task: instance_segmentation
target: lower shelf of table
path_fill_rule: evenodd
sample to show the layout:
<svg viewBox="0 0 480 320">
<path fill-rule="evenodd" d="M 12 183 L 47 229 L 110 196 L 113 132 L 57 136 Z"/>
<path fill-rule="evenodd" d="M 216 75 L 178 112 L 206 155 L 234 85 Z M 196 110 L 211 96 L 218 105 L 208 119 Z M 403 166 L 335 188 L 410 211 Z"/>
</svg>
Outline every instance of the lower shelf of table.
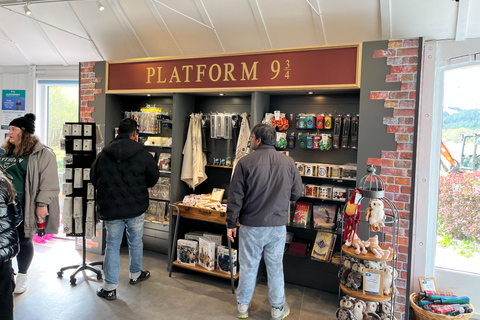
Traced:
<svg viewBox="0 0 480 320">
<path fill-rule="evenodd" d="M 343 292 L 355 298 L 370 301 L 386 301 L 391 300 L 392 296 L 393 295 L 385 295 L 381 296 L 373 294 L 365 293 L 362 292 L 364 291 L 359 291 L 351 290 L 347 288 L 342 284 L 340 284 L 340 287 Z"/>
<path fill-rule="evenodd" d="M 199 266 L 192 266 L 181 264 L 174 260 L 173 265 L 178 267 L 195 271 L 215 276 L 227 279 L 231 279 L 231 275 L 226 273 L 223 273 L 219 271 L 215 270 L 211 271 Z M 240 277 L 238 272 L 237 274 L 233 276 L 234 280 L 236 280 Z"/>
</svg>

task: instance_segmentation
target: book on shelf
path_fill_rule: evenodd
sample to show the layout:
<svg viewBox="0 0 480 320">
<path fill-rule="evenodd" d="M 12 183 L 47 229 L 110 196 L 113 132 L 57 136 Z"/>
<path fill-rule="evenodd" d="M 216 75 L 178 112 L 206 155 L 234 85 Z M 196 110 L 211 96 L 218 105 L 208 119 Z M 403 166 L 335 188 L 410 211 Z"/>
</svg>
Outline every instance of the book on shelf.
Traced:
<svg viewBox="0 0 480 320">
<path fill-rule="evenodd" d="M 317 204 L 313 206 L 313 218 L 314 228 L 332 229 L 335 228 L 336 222 L 336 217 L 337 205 L 333 204 Z"/>
<path fill-rule="evenodd" d="M 311 257 L 315 259 L 325 261 L 329 261 L 332 255 L 334 245 L 336 237 L 336 234 L 330 233 L 328 232 L 318 231 L 315 239 L 312 251 Z"/>
<path fill-rule="evenodd" d="M 215 266 L 215 242 L 207 239 L 203 237 L 199 237 L 199 245 L 198 264 L 206 269 L 211 271 L 214 270 Z"/>
<path fill-rule="evenodd" d="M 217 249 L 217 253 L 216 270 L 220 271 L 221 272 L 230 274 L 230 258 L 229 251 L 228 247 L 224 246 L 218 246 Z M 231 259 L 232 257 L 233 269 L 233 275 L 236 275 L 237 269 L 237 250 L 233 249 L 231 249 L 232 254 Z"/>
<path fill-rule="evenodd" d="M 183 264 L 191 266 L 196 266 L 197 260 L 198 246 L 198 242 L 193 240 L 178 239 L 177 244 L 177 261 L 179 264 Z"/>
<path fill-rule="evenodd" d="M 293 225 L 299 227 L 307 228 L 309 225 L 312 208 L 312 203 L 308 202 L 306 202 L 298 201 L 296 204 L 294 218 Z"/>
</svg>

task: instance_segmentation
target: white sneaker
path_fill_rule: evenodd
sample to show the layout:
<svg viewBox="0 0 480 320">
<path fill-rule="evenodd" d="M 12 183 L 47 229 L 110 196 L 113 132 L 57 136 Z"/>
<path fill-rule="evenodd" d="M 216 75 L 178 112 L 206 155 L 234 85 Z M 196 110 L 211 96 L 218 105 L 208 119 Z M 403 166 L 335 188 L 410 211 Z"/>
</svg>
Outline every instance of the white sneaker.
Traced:
<svg viewBox="0 0 480 320">
<path fill-rule="evenodd" d="M 272 307 L 271 314 L 271 320 L 282 320 L 286 318 L 289 315 L 290 311 L 288 304 L 285 301 L 285 303 L 282 307 L 278 308 L 276 308 Z"/>
<path fill-rule="evenodd" d="M 250 302 L 247 306 L 247 304 L 241 304 L 237 302 L 237 317 L 241 319 L 245 319 L 248 318 L 248 311 L 250 307 Z"/>
<path fill-rule="evenodd" d="M 27 274 L 18 273 L 16 279 L 16 286 L 14 292 L 14 293 L 19 294 L 23 293 L 25 292 L 27 288 L 28 282 Z"/>
</svg>

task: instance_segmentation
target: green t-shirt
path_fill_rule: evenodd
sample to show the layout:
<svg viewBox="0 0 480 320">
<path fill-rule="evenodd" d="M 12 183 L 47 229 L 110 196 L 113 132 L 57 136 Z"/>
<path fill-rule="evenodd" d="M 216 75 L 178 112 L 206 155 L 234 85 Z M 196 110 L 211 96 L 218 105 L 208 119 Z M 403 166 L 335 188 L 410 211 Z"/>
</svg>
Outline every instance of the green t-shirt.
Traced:
<svg viewBox="0 0 480 320">
<path fill-rule="evenodd" d="M 29 155 L 22 157 L 18 159 L 19 164 L 23 169 L 23 173 L 17 164 L 16 156 L 13 153 L 12 155 L 0 157 L 0 169 L 5 175 L 13 184 L 20 200 L 24 203 L 25 193 L 25 183 L 27 166 L 29 158 Z"/>
</svg>

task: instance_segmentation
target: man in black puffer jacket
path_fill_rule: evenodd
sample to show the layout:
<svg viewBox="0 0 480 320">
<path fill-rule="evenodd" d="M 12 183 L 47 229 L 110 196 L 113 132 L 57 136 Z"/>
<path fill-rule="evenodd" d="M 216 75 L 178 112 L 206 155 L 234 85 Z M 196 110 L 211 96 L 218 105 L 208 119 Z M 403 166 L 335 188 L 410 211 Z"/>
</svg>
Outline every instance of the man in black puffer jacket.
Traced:
<svg viewBox="0 0 480 320">
<path fill-rule="evenodd" d="M 119 253 L 125 227 L 126 226 L 130 260 L 130 284 L 136 284 L 149 278 L 151 272 L 142 270 L 143 252 L 143 241 L 144 215 L 149 205 L 149 197 L 147 188 L 154 186 L 160 176 L 157 164 L 151 154 L 145 150 L 143 146 L 135 141 L 137 136 L 137 121 L 130 119 L 123 119 L 119 125 L 119 134 L 99 155 L 92 165 L 91 172 L 91 180 L 97 191 L 96 206 L 98 217 L 105 221 L 106 233 L 106 249 L 103 267 L 105 278 L 105 285 L 97 289 L 97 295 L 108 300 L 115 300 L 120 268 L 120 262 Z"/>
</svg>

